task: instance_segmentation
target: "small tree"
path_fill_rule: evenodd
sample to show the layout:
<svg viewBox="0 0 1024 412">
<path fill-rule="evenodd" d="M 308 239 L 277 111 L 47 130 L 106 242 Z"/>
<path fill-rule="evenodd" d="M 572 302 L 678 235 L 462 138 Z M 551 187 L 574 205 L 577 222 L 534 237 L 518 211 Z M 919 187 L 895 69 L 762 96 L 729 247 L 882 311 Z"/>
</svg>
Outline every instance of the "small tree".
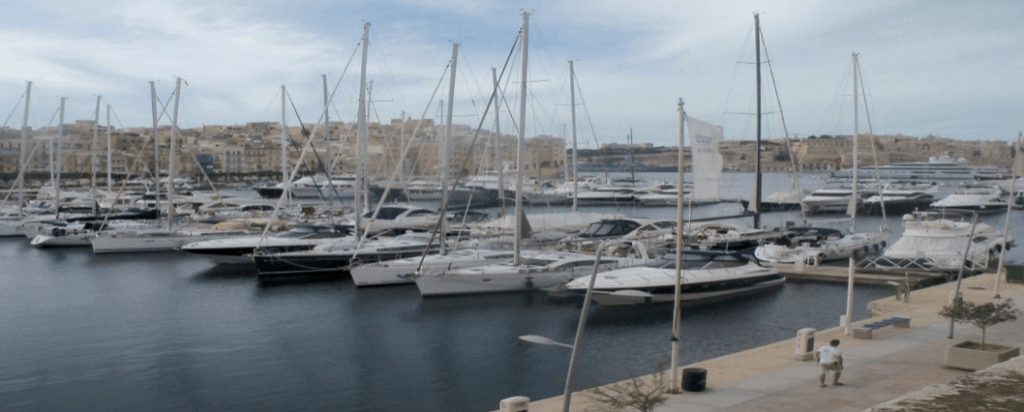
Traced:
<svg viewBox="0 0 1024 412">
<path fill-rule="evenodd" d="M 604 386 L 599 386 L 585 392 L 586 396 L 596 403 L 590 410 L 603 412 L 620 411 L 652 412 L 656 406 L 668 400 L 666 394 L 672 384 L 667 381 L 665 376 L 666 362 L 661 362 L 657 364 L 656 371 L 649 380 L 639 377 L 633 377 L 629 380 Z"/>
<path fill-rule="evenodd" d="M 972 302 L 965 301 L 959 296 L 952 304 L 944 306 L 939 313 L 942 316 L 950 319 L 957 323 L 964 324 L 971 324 L 981 329 L 982 336 L 981 343 L 981 349 L 985 351 L 985 339 L 987 327 L 992 326 L 1007 321 L 1015 321 L 1020 311 L 1015 308 L 1012 299 L 1008 299 L 1002 303 L 994 302 L 978 305 Z"/>
</svg>

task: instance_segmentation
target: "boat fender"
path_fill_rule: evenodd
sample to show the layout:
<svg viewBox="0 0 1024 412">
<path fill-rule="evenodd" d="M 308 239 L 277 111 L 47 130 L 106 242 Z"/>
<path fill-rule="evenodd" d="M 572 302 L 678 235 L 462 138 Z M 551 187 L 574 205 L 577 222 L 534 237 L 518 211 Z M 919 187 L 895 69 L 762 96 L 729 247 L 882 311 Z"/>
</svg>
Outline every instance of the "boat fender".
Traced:
<svg viewBox="0 0 1024 412">
<path fill-rule="evenodd" d="M 535 288 L 534 287 L 533 279 L 532 277 L 528 277 L 526 280 L 526 288 L 531 289 Z"/>
</svg>

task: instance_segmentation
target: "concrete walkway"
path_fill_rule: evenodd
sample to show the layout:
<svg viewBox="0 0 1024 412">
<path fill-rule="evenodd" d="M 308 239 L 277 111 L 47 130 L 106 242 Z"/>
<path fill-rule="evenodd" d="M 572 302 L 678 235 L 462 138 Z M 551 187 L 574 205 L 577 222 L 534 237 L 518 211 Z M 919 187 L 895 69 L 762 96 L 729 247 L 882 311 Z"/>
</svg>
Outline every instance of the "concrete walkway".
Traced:
<svg viewBox="0 0 1024 412">
<path fill-rule="evenodd" d="M 970 325 L 955 325 L 955 340 L 948 339 L 949 321 L 938 316 L 939 309 L 947 303 L 955 282 L 911 292 L 910 303 L 898 302 L 893 297 L 873 302 L 869 306 L 876 316 L 869 320 L 856 322 L 855 326 L 897 315 L 913 317 L 910 330 L 890 327 L 874 331 L 874 339 L 865 340 L 844 336 L 841 327 L 817 332 L 816 347 L 834 338 L 840 339 L 845 361 L 841 380 L 846 386 L 820 388 L 817 381 L 818 370 L 814 361 L 795 361 L 795 341 L 789 340 L 687 366 L 708 369 L 707 389 L 701 392 L 670 395 L 669 400 L 655 409 L 659 411 L 744 411 L 861 411 L 929 386 L 946 382 L 970 372 L 942 368 L 946 346 L 964 339 L 980 340 L 980 330 Z M 1024 315 L 1017 321 L 989 327 L 986 342 L 1024 347 Z M 962 291 L 966 300 L 979 303 L 993 301 L 995 275 L 983 275 L 964 280 Z M 1018 308 L 1024 308 L 1024 284 L 1001 285 L 1002 298 L 1012 297 Z M 531 403 L 530 411 L 560 411 L 561 396 Z M 578 392 L 572 397 L 573 411 L 584 411 L 596 405 L 584 394 Z"/>
</svg>

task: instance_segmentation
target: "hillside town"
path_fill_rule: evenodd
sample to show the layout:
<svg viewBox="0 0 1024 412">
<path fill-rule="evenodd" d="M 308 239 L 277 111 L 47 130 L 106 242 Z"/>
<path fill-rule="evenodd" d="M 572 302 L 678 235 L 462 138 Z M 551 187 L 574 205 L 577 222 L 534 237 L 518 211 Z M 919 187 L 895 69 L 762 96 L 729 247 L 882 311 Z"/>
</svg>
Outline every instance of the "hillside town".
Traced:
<svg viewBox="0 0 1024 412">
<path fill-rule="evenodd" d="M 175 168 L 180 175 L 200 179 L 203 172 L 215 181 L 281 179 L 282 126 L 276 122 L 255 122 L 241 125 L 181 129 Z M 107 140 L 110 135 L 110 164 L 113 177 L 149 175 L 154 152 L 151 142 L 152 129 L 140 127 L 110 130 L 92 120 L 80 120 L 64 126 L 60 157 L 63 175 L 87 177 L 91 174 L 94 140 L 98 174 L 105 178 L 107 167 Z M 399 164 L 404 145 L 411 144 L 401 170 L 404 176 L 435 175 L 439 168 L 445 128 L 431 120 L 395 119 L 386 124 L 370 123 L 367 153 L 370 178 L 387 178 Z M 883 165 L 901 162 L 926 161 L 930 158 L 945 155 L 976 165 L 1007 167 L 1012 164 L 1013 150 L 1006 141 L 964 141 L 933 136 L 876 135 L 872 140 L 866 133 L 860 136 L 859 166 Z M 852 137 L 821 135 L 788 139 L 766 139 L 761 146 L 762 170 L 768 172 L 819 172 L 852 167 Z M 466 125 L 454 125 L 450 143 L 449 169 L 451 174 L 473 175 L 503 165 L 508 169 L 514 168 L 516 153 L 516 137 L 507 134 L 498 139 L 489 131 L 478 132 Z M 624 144 L 605 143 L 598 149 L 579 149 L 579 161 L 585 171 L 675 170 L 678 160 L 678 146 L 657 147 L 650 143 Z M 331 168 L 334 174 L 355 173 L 356 123 L 331 123 L 330 133 L 325 135 L 321 129 L 315 129 L 313 150 L 304 157 L 302 174 L 311 174 Z M 526 139 L 524 168 L 526 176 L 539 179 L 565 177 L 571 158 L 571 150 L 563 137 L 537 136 Z M 59 131 L 57 126 L 30 130 L 28 182 L 48 179 Z M 0 175 L 6 182 L 17 178 L 22 130 L 4 127 L 0 132 Z M 727 140 L 720 145 L 726 171 L 754 171 L 753 140 Z M 286 131 L 289 165 L 295 164 L 314 129 L 313 125 L 289 126 Z M 170 155 L 171 126 L 161 126 L 157 147 L 161 170 L 166 170 Z"/>
</svg>

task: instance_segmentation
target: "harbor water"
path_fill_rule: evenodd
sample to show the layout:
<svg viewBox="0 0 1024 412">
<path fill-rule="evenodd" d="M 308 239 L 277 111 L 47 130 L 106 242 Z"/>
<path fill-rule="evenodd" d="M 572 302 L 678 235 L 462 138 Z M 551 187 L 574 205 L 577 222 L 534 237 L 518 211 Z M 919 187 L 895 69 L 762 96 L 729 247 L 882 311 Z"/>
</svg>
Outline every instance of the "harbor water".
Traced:
<svg viewBox="0 0 1024 412">
<path fill-rule="evenodd" d="M 497 409 L 499 400 L 516 394 L 540 400 L 563 392 L 570 351 L 559 347 L 533 345 L 516 338 L 531 333 L 571 344 L 580 314 L 581 301 L 554 298 L 540 293 L 421 298 L 415 285 L 358 289 L 346 278 L 297 283 L 259 284 L 254 269 L 243 266 L 219 266 L 197 257 L 176 253 L 94 255 L 90 249 L 35 249 L 23 238 L 0 238 L 0 366 L 0 411 L 98 410 L 111 411 L 320 411 L 485 411 Z M 780 289 L 751 298 L 685 310 L 682 319 L 681 363 L 688 364 L 794 337 L 798 329 L 808 327 L 822 329 L 835 327 L 846 306 L 846 285 L 790 282 Z M 647 374 L 670 358 L 671 306 L 610 308 L 593 306 L 582 345 L 576 386 L 580 389 Z M 867 302 L 891 295 L 891 289 L 865 286 L 855 289 L 855 320 L 868 317 Z M 751 174 L 725 174 L 722 196 L 750 197 Z M 674 219 L 675 209 L 600 208 L 587 210 Z M 765 191 L 788 189 L 788 175 L 767 175 Z M 765 224 L 779 224 L 799 217 L 799 213 L 766 215 Z M 857 224 L 864 231 L 883 223 L 875 216 Z M 987 217 L 986 222 L 1001 230 L 1003 215 Z M 674 180 L 674 173 L 649 175 L 650 180 Z M 897 216 L 889 221 L 895 239 L 900 231 Z M 810 188 L 823 182 L 811 176 L 805 184 Z M 566 209 L 536 207 L 528 213 Z M 696 208 L 693 215 L 719 213 Z M 1013 249 L 1011 260 L 1019 260 L 1019 249 Z"/>
</svg>

